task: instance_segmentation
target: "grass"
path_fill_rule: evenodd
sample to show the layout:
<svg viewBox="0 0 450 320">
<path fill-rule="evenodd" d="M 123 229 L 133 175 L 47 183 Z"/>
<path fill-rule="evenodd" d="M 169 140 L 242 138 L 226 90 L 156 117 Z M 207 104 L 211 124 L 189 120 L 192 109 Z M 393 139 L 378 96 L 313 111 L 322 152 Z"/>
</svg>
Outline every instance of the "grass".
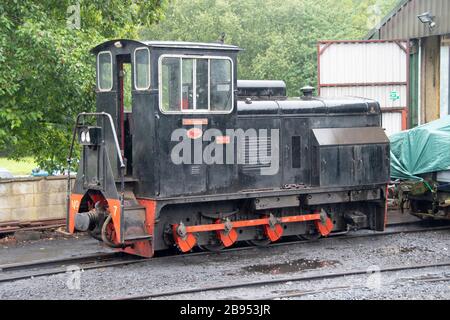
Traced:
<svg viewBox="0 0 450 320">
<path fill-rule="evenodd" d="M 35 162 L 34 162 L 32 158 L 25 158 L 19 161 L 11 160 L 10 160 L 6 158 L 0 158 L 0 168 L 4 168 L 11 172 L 14 175 L 31 175 L 32 168 L 33 169 L 37 167 L 37 166 Z"/>
</svg>

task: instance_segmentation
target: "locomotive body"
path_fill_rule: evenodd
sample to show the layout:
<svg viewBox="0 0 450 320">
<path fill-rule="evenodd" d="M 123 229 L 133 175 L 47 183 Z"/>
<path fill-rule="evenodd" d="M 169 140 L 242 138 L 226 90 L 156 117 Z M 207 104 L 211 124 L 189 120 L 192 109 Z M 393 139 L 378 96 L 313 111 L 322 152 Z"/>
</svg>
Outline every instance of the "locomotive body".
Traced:
<svg viewBox="0 0 450 320">
<path fill-rule="evenodd" d="M 287 99 L 281 82 L 237 81 L 237 63 L 238 47 L 214 43 L 146 42 L 127 40 L 113 40 L 100 45 L 91 51 L 97 56 L 97 112 L 78 115 L 74 137 L 83 145 L 77 176 L 73 190 L 69 182 L 68 226 L 69 232 L 86 231 L 110 246 L 129 253 L 149 257 L 156 251 L 176 246 L 183 252 L 188 252 L 196 245 L 209 250 L 218 250 L 232 245 L 237 241 L 247 241 L 255 245 L 264 245 L 278 240 L 283 236 L 316 237 L 359 228 L 384 230 L 386 214 L 386 187 L 389 180 L 389 142 L 381 126 L 381 111 L 378 102 L 359 98 L 327 99 L 313 97 L 311 91 L 305 90 L 303 98 Z M 130 85 L 131 99 L 126 98 L 126 84 Z M 126 81 L 128 63 L 132 81 Z"/>
</svg>

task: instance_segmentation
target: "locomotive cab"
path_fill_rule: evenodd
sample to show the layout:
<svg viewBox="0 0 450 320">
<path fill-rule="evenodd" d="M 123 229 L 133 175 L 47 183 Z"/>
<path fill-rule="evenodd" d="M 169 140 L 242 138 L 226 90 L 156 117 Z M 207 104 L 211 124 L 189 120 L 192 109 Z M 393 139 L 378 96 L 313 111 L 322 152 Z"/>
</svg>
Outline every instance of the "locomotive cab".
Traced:
<svg viewBox="0 0 450 320">
<path fill-rule="evenodd" d="M 74 190 L 70 190 L 70 201 L 68 217 L 69 232 L 88 231 L 111 246 L 126 248 L 125 242 L 151 239 L 146 222 L 148 218 L 148 206 L 154 206 L 149 200 L 137 200 L 136 196 L 152 198 L 171 195 L 177 187 L 196 193 L 204 191 L 206 187 L 205 170 L 193 163 L 199 161 L 192 156 L 193 169 L 166 165 L 170 157 L 168 146 L 171 142 L 171 133 L 180 128 L 185 128 L 188 134 L 193 135 L 199 130 L 205 131 L 209 126 L 224 130 L 235 122 L 236 112 L 236 57 L 240 49 L 234 46 L 216 44 L 144 41 L 122 40 L 107 41 L 91 50 L 96 57 L 96 112 L 80 114 L 77 120 L 77 136 L 83 148 Z M 215 169 L 215 177 L 230 177 L 230 168 L 219 168 Z M 103 228 L 108 217 L 110 235 L 105 236 Z M 179 186 L 180 175 L 185 177 L 185 184 Z M 198 174 L 191 176 L 192 170 L 197 170 Z M 148 254 L 148 246 L 142 249 Z M 95 142 L 93 128 L 96 133 Z"/>
<path fill-rule="evenodd" d="M 96 112 L 78 114 L 73 138 L 82 146 L 75 185 L 68 184 L 68 202 L 67 225 L 69 232 L 87 232 L 110 247 L 140 256 L 151 257 L 155 251 L 175 247 L 186 253 L 197 245 L 204 249 L 219 250 L 240 241 L 263 245 L 279 240 L 283 235 L 320 236 L 356 228 L 383 229 L 385 222 L 385 192 L 389 177 L 389 143 L 381 125 L 381 112 L 378 102 L 364 99 L 339 99 L 329 100 L 310 96 L 287 100 L 285 83 L 277 81 L 237 81 L 237 57 L 240 47 L 218 43 L 139 41 L 121 39 L 104 42 L 92 50 L 96 58 Z M 69 166 L 74 147 L 72 142 Z"/>
</svg>

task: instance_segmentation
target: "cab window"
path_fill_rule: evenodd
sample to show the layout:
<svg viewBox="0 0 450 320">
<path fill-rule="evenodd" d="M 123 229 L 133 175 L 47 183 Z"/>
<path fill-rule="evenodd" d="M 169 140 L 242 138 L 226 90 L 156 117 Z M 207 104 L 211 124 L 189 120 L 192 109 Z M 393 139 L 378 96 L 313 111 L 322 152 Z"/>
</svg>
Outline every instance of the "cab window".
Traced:
<svg viewBox="0 0 450 320">
<path fill-rule="evenodd" d="M 113 74 L 112 57 L 111 52 L 105 52 L 107 51 L 98 53 L 97 65 L 98 75 L 98 89 L 101 91 L 108 91 L 112 90 L 113 84 Z"/>
<path fill-rule="evenodd" d="M 162 66 L 162 80 L 160 86 L 160 90 L 162 93 L 162 99 L 161 106 L 163 110 L 169 112 L 173 112 L 180 111 L 181 93 L 181 59 L 169 57 L 164 59 Z"/>
<path fill-rule="evenodd" d="M 150 88 L 150 53 L 148 48 L 139 48 L 135 50 L 134 56 L 134 60 L 135 88 L 138 90 L 146 90 Z"/>
<path fill-rule="evenodd" d="M 194 110 L 194 87 L 193 89 L 194 81 L 194 59 L 181 59 L 182 69 L 182 93 L 181 110 Z"/>
<path fill-rule="evenodd" d="M 215 57 L 202 58 L 186 56 L 163 56 L 160 60 L 160 107 L 162 111 L 170 113 L 197 112 L 208 112 L 229 113 L 233 107 L 233 84 L 232 63 L 229 58 Z"/>
<path fill-rule="evenodd" d="M 220 111 L 229 110 L 231 107 L 232 88 L 231 73 L 231 66 L 229 60 L 211 60 L 211 110 L 216 111 Z"/>
</svg>

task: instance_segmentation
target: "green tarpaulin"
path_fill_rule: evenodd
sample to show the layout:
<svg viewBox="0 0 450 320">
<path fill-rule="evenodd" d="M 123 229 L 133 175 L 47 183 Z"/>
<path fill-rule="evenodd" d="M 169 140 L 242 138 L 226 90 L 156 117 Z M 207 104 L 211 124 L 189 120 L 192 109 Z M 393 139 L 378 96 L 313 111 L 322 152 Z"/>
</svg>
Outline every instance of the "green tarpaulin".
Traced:
<svg viewBox="0 0 450 320">
<path fill-rule="evenodd" d="M 391 177 L 394 179 L 417 180 L 423 180 L 417 175 L 428 173 L 448 170 L 450 167 L 450 116 L 415 128 L 408 131 L 401 132 L 390 137 L 391 147 Z"/>
</svg>

